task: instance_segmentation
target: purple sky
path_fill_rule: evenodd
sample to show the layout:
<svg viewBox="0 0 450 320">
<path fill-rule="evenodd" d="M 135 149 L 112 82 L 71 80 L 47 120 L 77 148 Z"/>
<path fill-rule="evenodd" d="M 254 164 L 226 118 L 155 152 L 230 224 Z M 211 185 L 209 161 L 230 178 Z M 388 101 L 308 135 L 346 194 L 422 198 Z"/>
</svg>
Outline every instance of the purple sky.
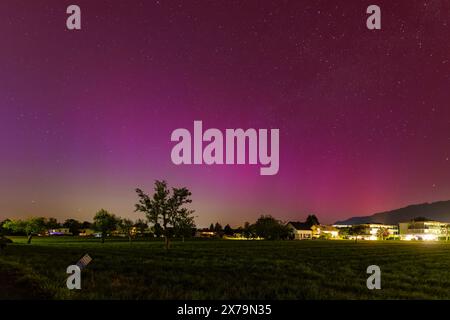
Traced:
<svg viewBox="0 0 450 320">
<path fill-rule="evenodd" d="M 450 199 L 450 3 L 446 1 L 243 1 L 59 1 L 1 0 L 0 8 L 0 218 L 42 215 L 90 220 L 98 209 L 105 208 L 118 215 L 136 219 L 143 214 L 133 213 L 136 187 L 151 191 L 154 179 L 165 179 L 173 186 L 185 186 L 192 190 L 197 225 L 206 226 L 215 221 L 235 225 L 254 220 L 260 214 L 271 214 L 283 220 L 301 220 L 311 212 L 327 223 L 354 215 L 363 215 L 416 203 Z M 280 128 L 280 172 L 274 176 L 259 176 L 259 166 L 174 166 L 170 158 L 170 133 L 177 128 L 192 129 L 194 120 L 202 120 L 204 128 Z M 78 4 L 82 11 L 82 31 L 68 31 L 65 25 L 66 9 L 69 4 Z M 376 3 L 382 8 L 382 31 L 369 31 L 366 27 L 366 7 Z"/>
</svg>

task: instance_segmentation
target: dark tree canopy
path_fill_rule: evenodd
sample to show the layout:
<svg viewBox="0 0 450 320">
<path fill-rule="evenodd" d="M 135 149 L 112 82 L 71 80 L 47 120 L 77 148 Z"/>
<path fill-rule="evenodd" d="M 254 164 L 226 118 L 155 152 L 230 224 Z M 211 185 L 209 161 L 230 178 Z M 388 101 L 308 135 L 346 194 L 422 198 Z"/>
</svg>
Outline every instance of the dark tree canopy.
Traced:
<svg viewBox="0 0 450 320">
<path fill-rule="evenodd" d="M 214 231 L 218 233 L 222 232 L 223 228 L 222 230 L 222 225 L 220 223 L 216 222 L 216 224 L 214 226 Z"/>
<path fill-rule="evenodd" d="M 349 235 L 355 236 L 355 242 L 357 242 L 359 236 L 363 234 L 365 230 L 365 227 L 362 225 L 353 225 L 355 226 L 351 226 L 348 231 Z"/>
<path fill-rule="evenodd" d="M 106 237 L 108 233 L 113 231 L 116 230 L 118 223 L 118 218 L 114 215 L 103 209 L 102 209 L 98 211 L 94 217 L 94 229 L 100 232 L 101 234 L 102 243 L 104 243 Z"/>
<path fill-rule="evenodd" d="M 320 225 L 318 218 L 313 214 L 314 215 L 308 215 L 307 219 L 306 220 L 306 225 L 309 227 L 311 227 L 315 225 Z"/>
<path fill-rule="evenodd" d="M 117 224 L 119 231 L 120 231 L 125 234 L 128 238 L 130 243 L 131 243 L 133 235 L 133 232 L 134 224 L 132 220 L 123 218 L 118 220 L 118 224 Z"/>
<path fill-rule="evenodd" d="M 70 233 L 72 233 L 72 235 L 78 235 L 80 232 L 81 227 L 82 229 L 82 225 L 80 221 L 73 219 L 68 219 L 63 223 L 63 227 L 66 228 L 68 228 Z"/>
<path fill-rule="evenodd" d="M 261 215 L 260 217 L 253 226 L 256 236 L 269 240 L 289 239 L 291 235 L 291 230 L 285 224 L 269 215 Z"/>
<path fill-rule="evenodd" d="M 44 233 L 47 229 L 47 220 L 42 217 L 35 217 L 25 220 L 10 220 L 6 222 L 3 226 L 4 228 L 9 230 L 14 233 L 23 233 L 27 235 L 28 239 L 27 243 L 30 244 L 34 235 Z"/>
<path fill-rule="evenodd" d="M 48 229 L 57 229 L 61 227 L 61 225 L 57 220 L 56 218 L 49 218 L 46 223 L 47 230 Z"/>
<path fill-rule="evenodd" d="M 166 181 L 160 181 L 156 180 L 155 184 L 153 197 L 146 194 L 140 189 L 136 189 L 139 200 L 135 207 L 135 211 L 145 213 L 146 216 L 149 222 L 155 225 L 159 223 L 162 228 L 162 232 L 164 236 L 166 249 L 169 249 L 170 243 L 169 237 L 171 231 L 180 230 L 186 226 L 193 225 L 193 218 L 191 215 L 195 212 L 184 207 L 191 202 L 191 192 L 186 188 L 173 188 L 169 191 Z"/>
<path fill-rule="evenodd" d="M 228 223 L 224 228 L 224 234 L 228 236 L 232 236 L 234 233 L 234 232 L 230 225 Z"/>
</svg>

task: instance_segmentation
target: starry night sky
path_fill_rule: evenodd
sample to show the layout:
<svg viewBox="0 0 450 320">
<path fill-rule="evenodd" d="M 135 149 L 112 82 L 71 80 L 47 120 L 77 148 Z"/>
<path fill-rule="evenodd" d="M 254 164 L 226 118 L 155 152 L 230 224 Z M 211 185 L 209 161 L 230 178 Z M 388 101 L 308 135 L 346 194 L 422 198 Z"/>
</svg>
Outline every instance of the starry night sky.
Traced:
<svg viewBox="0 0 450 320">
<path fill-rule="evenodd" d="M 450 2 L 442 0 L 430 1 L 244 1 L 59 1 L 1 0 L 0 8 L 0 218 L 35 216 L 39 215 L 90 220 L 98 209 L 103 208 L 123 217 L 142 218 L 141 214 L 133 213 L 137 186 L 151 192 L 154 179 L 165 179 L 173 186 L 186 186 L 192 190 L 197 226 L 206 226 L 215 221 L 236 225 L 255 220 L 259 214 L 271 214 L 282 220 L 301 220 L 309 213 L 315 213 L 321 221 L 330 223 L 342 218 L 396 208 L 410 204 L 450 199 Z M 174 166 L 170 158 L 170 133 L 177 128 L 192 128 L 194 120 L 202 120 L 204 128 L 280 128 L 280 172 L 274 176 L 259 176 L 259 166 Z M 366 28 L 366 7 L 371 4 L 380 5 L 382 12 L 382 31 L 371 31 Z M 82 12 L 82 31 L 66 30 L 66 7 L 71 4 L 80 5 Z"/>
</svg>

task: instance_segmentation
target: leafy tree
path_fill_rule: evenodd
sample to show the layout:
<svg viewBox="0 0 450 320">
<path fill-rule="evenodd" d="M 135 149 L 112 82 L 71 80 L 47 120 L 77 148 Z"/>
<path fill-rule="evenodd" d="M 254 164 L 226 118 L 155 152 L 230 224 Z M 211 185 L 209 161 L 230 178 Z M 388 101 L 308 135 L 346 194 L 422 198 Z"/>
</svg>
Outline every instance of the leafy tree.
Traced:
<svg viewBox="0 0 450 320">
<path fill-rule="evenodd" d="M 169 227 L 175 227 L 182 220 L 191 219 L 192 210 L 185 209 L 184 206 L 192 202 L 190 198 L 191 192 L 186 188 L 173 188 L 169 190 L 165 181 L 155 181 L 154 193 L 152 197 L 146 194 L 140 189 L 135 189 L 138 195 L 139 201 L 135 206 L 135 211 L 144 212 L 148 220 L 149 221 L 155 224 L 160 222 L 165 240 L 165 248 L 169 249 L 170 245 L 169 234 Z"/>
<path fill-rule="evenodd" d="M 114 214 L 110 214 L 107 210 L 102 209 L 98 211 L 94 217 L 94 229 L 100 232 L 101 232 L 101 241 L 103 244 L 108 233 L 113 231 L 117 229 L 118 219 Z"/>
<path fill-rule="evenodd" d="M 175 236 L 180 237 L 181 237 L 183 242 L 184 242 L 185 237 L 189 237 L 192 236 L 194 230 L 196 226 L 195 227 L 194 217 L 190 215 L 193 213 L 185 208 L 182 208 L 177 216 L 174 218 L 173 225 Z"/>
<path fill-rule="evenodd" d="M 224 234 L 228 236 L 232 236 L 234 234 L 233 230 L 229 224 L 227 224 L 224 228 Z"/>
<path fill-rule="evenodd" d="M 58 222 L 56 218 L 49 218 L 46 223 L 46 228 L 49 229 L 56 229 L 60 228 L 61 224 Z"/>
<path fill-rule="evenodd" d="M 66 228 L 68 228 L 70 233 L 72 233 L 72 235 L 78 235 L 80 232 L 81 227 L 82 229 L 82 223 L 74 219 L 68 219 L 63 223 L 63 227 Z"/>
<path fill-rule="evenodd" d="M 134 224 L 132 220 L 128 219 L 120 219 L 118 222 L 118 229 L 122 232 L 127 235 L 128 239 L 131 244 L 133 233 Z"/>
<path fill-rule="evenodd" d="M 221 233 L 223 229 L 222 228 L 221 223 L 220 225 L 217 221 L 214 227 L 214 231 L 219 234 Z"/>
<path fill-rule="evenodd" d="M 249 222 L 245 222 L 243 230 L 243 236 L 246 238 L 254 238 L 254 229 L 252 225 Z"/>
<path fill-rule="evenodd" d="M 377 237 L 382 240 L 385 240 L 389 235 L 389 230 L 386 228 L 382 227 L 377 230 Z"/>
<path fill-rule="evenodd" d="M 269 215 L 261 215 L 254 225 L 254 228 L 256 236 L 261 237 L 268 240 L 272 240 L 287 239 L 290 237 L 291 231 L 286 225 Z"/>
<path fill-rule="evenodd" d="M 159 223 L 155 223 L 153 227 L 153 232 L 155 236 L 159 238 L 159 237 L 163 236 L 163 229 Z"/>
<path fill-rule="evenodd" d="M 7 228 L 4 227 L 4 225 L 11 221 L 8 218 L 7 220 L 1 221 L 0 224 L 0 251 L 1 251 L 5 248 L 8 243 L 12 242 L 11 240 L 5 237 L 5 233 L 7 232 Z"/>
<path fill-rule="evenodd" d="M 16 233 L 25 233 L 28 238 L 26 243 L 30 244 L 34 235 L 44 232 L 46 229 L 46 222 L 45 218 L 41 217 L 31 218 L 27 220 L 13 220 L 9 221 L 4 224 L 4 228 L 8 229 Z"/>
<path fill-rule="evenodd" d="M 363 234 L 364 234 L 365 228 L 363 225 L 353 225 L 355 226 L 351 226 L 348 231 L 349 235 L 355 236 L 355 243 L 357 243 L 358 237 Z"/>
<path fill-rule="evenodd" d="M 320 225 L 318 218 L 314 215 L 308 215 L 306 219 L 306 224 L 309 228 L 315 225 Z"/>
<path fill-rule="evenodd" d="M 91 229 L 92 227 L 92 223 L 87 221 L 85 221 L 81 224 L 81 228 L 84 229 Z"/>
<path fill-rule="evenodd" d="M 209 231 L 213 232 L 214 230 L 214 225 L 215 224 L 211 223 L 209 229 Z"/>
<path fill-rule="evenodd" d="M 3 236 L 6 232 L 7 229 L 5 228 L 4 227 L 5 224 L 9 221 L 11 220 L 6 219 L 8 220 L 1 221 L 0 224 L 0 236 Z"/>
</svg>

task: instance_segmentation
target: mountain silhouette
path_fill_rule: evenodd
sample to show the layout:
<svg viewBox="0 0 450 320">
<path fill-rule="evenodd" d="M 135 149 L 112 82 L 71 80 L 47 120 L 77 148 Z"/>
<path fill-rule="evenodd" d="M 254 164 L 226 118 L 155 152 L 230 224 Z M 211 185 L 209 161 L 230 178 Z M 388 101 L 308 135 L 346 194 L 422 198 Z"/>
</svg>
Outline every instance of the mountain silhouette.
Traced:
<svg viewBox="0 0 450 320">
<path fill-rule="evenodd" d="M 409 221 L 414 218 L 423 217 L 442 222 L 450 222 L 450 200 L 446 201 L 442 201 L 430 203 L 425 203 L 412 205 L 398 209 L 378 213 L 368 216 L 359 216 L 340 221 L 335 222 L 335 224 L 352 224 L 373 223 L 396 224 Z"/>
</svg>

